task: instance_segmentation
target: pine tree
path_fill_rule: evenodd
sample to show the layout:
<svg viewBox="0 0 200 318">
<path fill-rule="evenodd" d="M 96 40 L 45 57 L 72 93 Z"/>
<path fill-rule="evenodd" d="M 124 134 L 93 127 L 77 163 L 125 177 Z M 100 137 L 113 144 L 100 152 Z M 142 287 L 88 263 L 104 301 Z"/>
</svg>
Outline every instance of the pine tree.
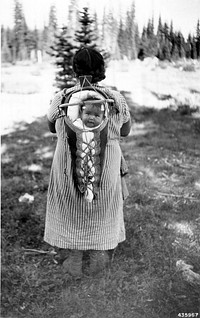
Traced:
<svg viewBox="0 0 200 318">
<path fill-rule="evenodd" d="M 179 58 L 181 58 L 185 57 L 185 43 L 184 38 L 181 32 L 179 31 L 177 35 L 177 45 L 179 53 Z"/>
<path fill-rule="evenodd" d="M 30 32 L 28 40 L 28 44 L 29 52 L 33 52 L 31 53 L 34 54 L 35 60 L 37 60 L 37 55 L 39 50 L 42 51 L 41 34 L 41 33 L 35 26 L 35 28 L 34 30 Z"/>
<path fill-rule="evenodd" d="M 144 25 L 142 32 L 142 35 L 140 40 L 139 49 L 138 58 L 143 59 L 146 57 L 151 56 L 153 56 L 157 54 L 157 47 L 156 38 L 154 34 L 154 28 L 152 24 L 153 22 L 153 20 L 149 20 L 149 21 L 146 28 Z"/>
<path fill-rule="evenodd" d="M 162 23 L 161 16 L 159 16 L 157 32 L 157 57 L 161 60 L 166 60 L 164 59 L 171 60 L 171 57 L 172 51 L 176 49 L 174 40 L 173 29 L 173 24 L 171 21 L 170 29 L 167 23 L 165 21 L 164 26 Z"/>
<path fill-rule="evenodd" d="M 153 19 L 149 19 L 147 25 L 147 32 L 146 30 L 147 34 L 147 38 L 149 38 L 149 39 L 153 37 L 154 33 L 154 19 L 152 18 Z"/>
<path fill-rule="evenodd" d="M 172 45 L 170 41 L 170 30 L 169 26 L 167 22 L 165 22 L 163 28 L 164 41 L 162 46 L 162 50 L 163 58 L 167 60 L 170 60 L 171 59 L 171 55 Z"/>
<path fill-rule="evenodd" d="M 74 41 L 74 36 L 75 32 L 79 27 L 79 21 L 78 23 L 79 17 L 79 12 L 77 8 L 78 6 L 78 1 L 80 0 L 70 0 L 70 2 L 68 8 L 68 20 L 67 25 L 69 26 L 68 29 L 68 35 L 72 37 L 72 43 L 75 47 L 76 43 L 75 39 Z"/>
<path fill-rule="evenodd" d="M 191 42 L 191 58 L 193 59 L 197 59 L 197 53 L 196 44 L 196 40 L 194 36 L 193 35 Z"/>
<path fill-rule="evenodd" d="M 123 59 L 124 55 L 125 57 L 127 53 L 127 49 L 126 44 L 128 43 L 125 43 L 125 39 L 126 39 L 124 27 L 122 20 L 121 18 L 120 20 L 119 29 L 118 33 L 118 37 L 117 39 L 120 55 L 120 59 Z"/>
<path fill-rule="evenodd" d="M 157 39 L 159 44 L 162 43 L 164 34 L 163 33 L 163 28 L 161 16 L 159 16 L 158 24 L 157 31 Z"/>
<path fill-rule="evenodd" d="M 57 30 L 57 22 L 56 9 L 55 5 L 51 5 L 49 12 L 49 15 L 48 26 L 44 28 L 44 33 L 42 34 L 46 37 L 45 42 L 46 42 L 45 46 L 45 49 L 47 53 L 50 53 L 50 48 L 55 39 L 55 35 Z"/>
<path fill-rule="evenodd" d="M 171 59 L 170 46 L 169 48 L 168 42 L 170 41 L 167 41 L 169 40 L 165 41 L 162 47 L 162 53 L 161 51 L 162 57 L 163 60 L 167 60 L 170 61 Z M 178 53 L 178 49 L 177 47 L 177 51 Z"/>
<path fill-rule="evenodd" d="M 48 47 L 48 27 L 46 26 L 45 25 L 42 31 L 41 37 L 42 41 L 42 50 L 43 52 L 47 52 L 49 50 Z"/>
<path fill-rule="evenodd" d="M 105 42 L 107 41 L 105 41 L 107 33 L 106 30 L 106 10 L 104 6 L 103 16 L 101 26 L 102 24 L 102 29 L 100 41 L 101 41 L 100 44 L 101 42 L 101 47 L 104 49 L 106 49 Z"/>
<path fill-rule="evenodd" d="M 14 59 L 22 60 L 26 58 L 27 58 L 27 53 L 25 43 L 26 24 L 25 18 L 24 16 L 22 4 L 17 0 L 15 0 L 14 17 L 14 45 L 13 50 L 14 48 L 13 56 L 14 54 Z"/>
<path fill-rule="evenodd" d="M 138 57 L 141 61 L 142 60 L 146 57 L 148 56 L 148 44 L 147 33 L 147 29 L 144 25 L 142 32 L 141 38 L 139 43 L 138 52 Z"/>
<path fill-rule="evenodd" d="M 106 17 L 106 32 L 108 36 L 107 39 L 107 48 L 109 48 L 108 51 L 113 59 L 119 59 L 120 55 L 118 43 L 117 39 L 118 37 L 118 22 L 116 18 L 114 17 L 113 13 L 114 12 L 110 9 Z"/>
<path fill-rule="evenodd" d="M 147 38 L 147 29 L 144 25 L 142 32 L 142 36 L 141 37 L 142 41 L 145 41 Z"/>
<path fill-rule="evenodd" d="M 135 59 L 137 57 L 137 53 L 135 39 L 135 6 L 134 2 L 132 2 L 130 10 L 127 12 L 126 25 L 126 32 L 127 50 L 127 57 L 131 60 Z"/>
<path fill-rule="evenodd" d="M 169 33 L 170 50 L 170 54 L 172 58 L 173 52 L 175 49 L 176 41 L 176 37 L 174 33 L 173 21 L 171 21 Z"/>
<path fill-rule="evenodd" d="M 140 41 L 139 32 L 138 24 L 136 22 L 135 27 L 135 42 L 137 54 L 137 58 L 138 57 L 139 45 Z"/>
<path fill-rule="evenodd" d="M 196 34 L 196 46 L 197 58 L 200 58 L 200 20 L 197 21 Z"/>
<path fill-rule="evenodd" d="M 90 17 L 87 6 L 82 9 L 84 10 L 80 12 L 80 16 L 79 20 L 80 24 L 80 29 L 75 32 L 75 38 L 76 42 L 78 42 L 77 48 L 81 48 L 83 46 L 87 46 L 93 48 L 97 47 L 95 42 L 97 39 L 96 35 L 94 33 L 94 27 L 93 29 L 94 23 L 94 19 Z"/>
<path fill-rule="evenodd" d="M 35 41 L 33 43 L 33 47 L 35 50 L 36 51 L 40 49 L 39 42 L 39 32 L 37 28 L 35 27 L 34 31 L 33 32 L 34 39 Z"/>
<path fill-rule="evenodd" d="M 15 49 L 14 36 L 15 38 L 14 29 L 10 29 L 8 26 L 6 30 L 5 29 L 6 33 L 6 38 L 7 42 L 11 55 L 11 62 L 14 63 L 15 63 L 16 60 Z"/>
<path fill-rule="evenodd" d="M 173 21 L 171 21 L 169 33 L 169 39 L 171 43 L 172 43 L 174 36 L 174 32 Z"/>
<path fill-rule="evenodd" d="M 147 50 L 148 56 L 153 56 L 157 54 L 157 39 L 154 33 L 154 19 L 152 18 L 153 19 L 149 19 L 147 26 L 146 32 L 147 38 L 147 44 L 148 48 Z"/>
<path fill-rule="evenodd" d="M 1 48 L 2 50 L 3 43 L 3 39 L 5 30 L 3 25 L 1 25 Z"/>
<path fill-rule="evenodd" d="M 94 34 L 96 38 L 96 44 L 99 48 L 101 46 L 100 39 L 100 37 L 99 26 L 97 13 L 95 11 L 94 18 L 94 29 L 93 27 Z"/>
<path fill-rule="evenodd" d="M 186 42 L 185 50 L 186 58 L 189 58 L 187 59 L 191 58 L 191 46 L 192 38 L 191 34 L 189 34 Z"/>
<path fill-rule="evenodd" d="M 36 51 L 38 47 L 38 31 L 35 27 L 35 30 L 31 30 L 25 25 L 24 42 L 26 47 L 27 55 L 27 56 L 30 60 L 31 56 L 31 53 L 33 50 Z"/>
<path fill-rule="evenodd" d="M 56 9 L 55 5 L 51 5 L 49 13 L 49 21 L 48 25 L 50 29 L 50 32 L 51 30 L 54 34 L 56 32 L 57 26 L 57 22 Z"/>
<path fill-rule="evenodd" d="M 105 8 L 104 9 L 103 16 L 101 24 L 102 26 L 101 43 L 101 47 L 103 52 L 104 58 L 107 57 L 108 59 L 112 56 L 113 59 L 118 58 L 119 60 L 120 56 L 120 51 L 118 43 L 118 23 L 111 10 L 110 8 L 108 12 L 107 12 Z"/>
<path fill-rule="evenodd" d="M 1 26 L 1 61 L 4 62 L 12 62 L 12 58 L 10 49 L 8 44 L 7 33 L 3 26 Z"/>
<path fill-rule="evenodd" d="M 58 70 L 56 75 L 55 82 L 56 80 L 55 86 L 59 89 L 63 90 L 62 89 L 71 87 L 75 84 L 75 80 L 72 65 L 72 61 L 74 54 L 74 47 L 71 43 L 71 37 L 68 36 L 68 32 L 67 27 L 62 27 L 60 32 L 56 34 L 55 35 L 55 41 L 53 45 L 51 47 L 51 54 L 55 59 L 55 64 Z"/>
<path fill-rule="evenodd" d="M 165 22 L 163 28 L 164 40 L 166 41 L 170 39 L 169 34 L 169 27 L 167 23 L 168 22 Z"/>
<path fill-rule="evenodd" d="M 161 16 L 159 16 L 157 31 L 156 37 L 157 39 L 157 52 L 156 56 L 161 60 L 165 59 L 164 58 L 162 53 L 162 49 L 164 42 L 163 26 L 162 23 Z"/>
</svg>

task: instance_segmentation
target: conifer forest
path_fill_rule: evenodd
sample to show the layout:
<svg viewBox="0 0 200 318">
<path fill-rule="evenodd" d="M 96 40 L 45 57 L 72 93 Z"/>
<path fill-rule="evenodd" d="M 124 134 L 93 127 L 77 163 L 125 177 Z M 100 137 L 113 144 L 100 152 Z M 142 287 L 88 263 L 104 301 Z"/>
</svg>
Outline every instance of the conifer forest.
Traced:
<svg viewBox="0 0 200 318">
<path fill-rule="evenodd" d="M 139 35 L 138 26 L 135 20 L 135 6 L 133 1 L 131 6 L 123 16 L 114 16 L 112 12 L 104 10 L 103 16 L 100 20 L 96 13 L 93 13 L 87 8 L 77 11 L 74 1 L 71 1 L 71 7 L 66 15 L 66 25 L 58 28 L 56 9 L 55 5 L 50 6 L 48 24 L 41 29 L 30 29 L 27 24 L 22 5 L 19 0 L 16 0 L 13 14 L 14 24 L 13 28 L 1 26 L 1 40 L 2 62 L 10 62 L 14 63 L 20 60 L 30 59 L 37 56 L 37 52 L 40 51 L 43 57 L 47 54 L 55 54 L 62 48 L 66 47 L 66 51 L 71 50 L 82 45 L 86 45 L 97 46 L 109 54 L 112 59 L 120 59 L 125 57 L 130 60 L 152 56 L 156 56 L 161 60 L 172 60 L 182 58 L 198 59 L 200 56 L 200 21 L 196 21 L 196 30 L 194 34 L 188 34 L 186 39 L 179 30 L 175 30 L 173 26 L 173 21 L 169 23 L 163 21 L 160 15 L 158 25 L 155 25 L 153 17 L 149 19 L 148 24 L 144 26 L 142 31 Z"/>
</svg>

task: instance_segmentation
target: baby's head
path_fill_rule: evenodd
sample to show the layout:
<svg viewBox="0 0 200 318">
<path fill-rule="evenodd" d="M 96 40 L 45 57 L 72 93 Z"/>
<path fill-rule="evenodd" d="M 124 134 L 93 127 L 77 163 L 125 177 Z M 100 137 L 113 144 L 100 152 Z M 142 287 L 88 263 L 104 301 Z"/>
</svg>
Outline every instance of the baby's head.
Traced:
<svg viewBox="0 0 200 318">
<path fill-rule="evenodd" d="M 92 98 L 86 100 L 84 100 L 84 104 L 81 108 L 80 116 L 84 125 L 87 127 L 92 128 L 96 127 L 102 123 L 104 116 L 104 112 L 105 108 L 103 103 L 99 102 L 100 103 L 92 103 Z"/>
</svg>

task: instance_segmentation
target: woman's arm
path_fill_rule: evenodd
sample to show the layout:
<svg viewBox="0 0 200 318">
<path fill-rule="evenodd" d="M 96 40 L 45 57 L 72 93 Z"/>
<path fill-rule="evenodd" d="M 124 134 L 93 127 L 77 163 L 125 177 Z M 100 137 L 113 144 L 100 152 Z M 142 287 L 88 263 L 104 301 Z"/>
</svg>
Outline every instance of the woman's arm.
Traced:
<svg viewBox="0 0 200 318">
<path fill-rule="evenodd" d="M 55 122 L 52 122 L 47 119 L 48 123 L 48 125 L 50 132 L 55 133 L 56 133 L 55 124 Z"/>
<path fill-rule="evenodd" d="M 55 133 L 56 133 L 55 125 L 56 121 L 56 120 L 59 116 L 59 107 L 61 103 L 62 97 L 62 91 L 58 93 L 57 93 L 51 101 L 50 104 L 47 114 L 47 121 L 50 132 Z"/>
<path fill-rule="evenodd" d="M 127 135 L 130 133 L 131 127 L 131 119 L 129 119 L 129 121 L 123 124 L 120 130 L 120 135 L 123 137 L 129 136 Z"/>
</svg>

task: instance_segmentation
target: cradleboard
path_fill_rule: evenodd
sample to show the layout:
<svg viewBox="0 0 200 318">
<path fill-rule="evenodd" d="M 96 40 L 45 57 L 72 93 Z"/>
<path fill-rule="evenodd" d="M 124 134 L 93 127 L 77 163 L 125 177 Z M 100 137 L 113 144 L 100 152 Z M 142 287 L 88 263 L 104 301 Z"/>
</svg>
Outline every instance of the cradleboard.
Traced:
<svg viewBox="0 0 200 318">
<path fill-rule="evenodd" d="M 85 197 L 88 202 L 92 202 L 97 196 L 100 184 L 101 174 L 103 168 L 105 151 L 107 142 L 108 128 L 109 105 L 115 101 L 109 98 L 105 92 L 90 84 L 91 79 L 86 76 L 80 79 L 81 85 L 79 88 L 75 88 L 67 94 L 63 93 L 63 98 L 60 106 L 59 107 L 61 112 L 65 114 L 64 119 L 65 130 L 67 135 L 67 139 L 70 149 L 74 183 L 76 187 Z M 84 138 L 87 133 L 82 129 L 74 125 L 72 120 L 69 118 L 68 113 L 69 108 L 82 106 L 85 102 L 86 105 L 90 103 L 95 104 L 105 103 L 107 114 L 101 125 L 96 128 L 92 129 L 93 137 L 92 141 L 88 142 Z M 75 103 L 71 102 L 74 93 L 82 95 L 92 91 L 97 98 L 90 101 L 80 101 Z"/>
</svg>

